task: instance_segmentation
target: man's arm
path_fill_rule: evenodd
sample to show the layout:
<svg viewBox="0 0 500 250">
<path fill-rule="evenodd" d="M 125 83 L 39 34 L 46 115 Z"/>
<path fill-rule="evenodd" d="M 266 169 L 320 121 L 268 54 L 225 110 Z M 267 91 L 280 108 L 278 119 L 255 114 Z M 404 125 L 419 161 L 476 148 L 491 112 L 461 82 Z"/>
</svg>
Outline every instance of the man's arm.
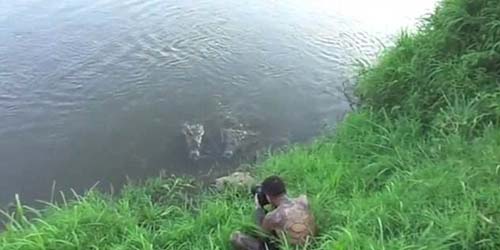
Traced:
<svg viewBox="0 0 500 250">
<path fill-rule="evenodd" d="M 279 223 L 279 214 L 274 211 L 267 214 L 265 209 L 259 206 L 255 208 L 255 223 L 261 227 L 264 231 L 270 233 L 278 227 Z"/>
<path fill-rule="evenodd" d="M 255 214 L 256 224 L 262 226 L 262 224 L 266 215 L 266 210 L 260 206 L 257 206 L 255 212 Z"/>
<path fill-rule="evenodd" d="M 276 230 L 279 229 L 281 219 L 281 215 L 278 210 L 274 210 L 266 215 L 265 216 L 260 225 L 265 232 L 271 233 Z"/>
<path fill-rule="evenodd" d="M 260 205 L 259 200 L 257 195 L 254 196 L 255 208 L 255 214 L 256 224 L 260 226 L 261 225 L 262 225 L 263 220 L 266 214 L 267 213 L 265 209 Z"/>
<path fill-rule="evenodd" d="M 258 198 L 259 197 L 255 196 L 255 214 L 256 224 L 260 226 L 266 232 L 270 233 L 274 230 L 279 227 L 279 223 L 281 218 L 280 214 L 275 210 L 269 213 L 259 204 Z"/>
</svg>

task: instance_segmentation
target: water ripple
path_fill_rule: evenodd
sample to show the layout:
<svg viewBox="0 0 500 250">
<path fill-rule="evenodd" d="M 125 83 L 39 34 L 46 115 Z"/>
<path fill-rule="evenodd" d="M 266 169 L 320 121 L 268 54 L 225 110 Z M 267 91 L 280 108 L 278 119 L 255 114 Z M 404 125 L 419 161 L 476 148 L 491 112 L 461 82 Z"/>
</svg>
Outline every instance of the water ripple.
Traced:
<svg viewBox="0 0 500 250">
<path fill-rule="evenodd" d="M 266 135 L 258 139 L 264 148 L 285 136 L 293 142 L 295 138 L 306 139 L 316 133 L 319 121 L 326 117 L 338 117 L 347 107 L 337 89 L 347 77 L 352 64 L 357 61 L 369 64 L 387 41 L 387 34 L 371 32 L 372 26 L 365 26 L 331 10 L 338 6 L 328 1 L 291 0 L 286 2 L 257 0 L 253 2 L 222 0 L 167 1 L 117 0 L 25 0 L 21 1 L 0 1 L 0 150 L 0 183 L 9 182 L 7 196 L 20 191 L 27 176 L 44 178 L 30 184 L 32 190 L 45 190 L 56 177 L 64 187 L 83 187 L 100 179 L 117 183 L 127 174 L 137 177 L 155 175 L 161 167 L 172 173 L 195 174 L 205 171 L 215 163 L 192 163 L 184 157 L 184 145 L 179 137 L 179 127 L 182 122 L 201 120 L 217 124 L 216 100 L 222 100 L 236 119 Z M 219 168 L 232 168 L 238 163 L 216 162 Z M 9 179 L 1 178 L 6 171 L 12 172 Z M 41 193 L 28 193 L 35 198 Z"/>
</svg>

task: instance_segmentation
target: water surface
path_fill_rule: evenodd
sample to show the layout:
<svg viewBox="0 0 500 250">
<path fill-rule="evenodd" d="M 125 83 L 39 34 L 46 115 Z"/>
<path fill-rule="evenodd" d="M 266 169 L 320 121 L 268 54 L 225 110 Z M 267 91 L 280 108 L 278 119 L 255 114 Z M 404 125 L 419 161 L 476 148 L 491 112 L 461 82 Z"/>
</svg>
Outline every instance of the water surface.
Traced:
<svg viewBox="0 0 500 250">
<path fill-rule="evenodd" d="M 121 185 L 127 176 L 138 178 L 157 175 L 160 169 L 172 174 L 206 175 L 212 169 L 226 169 L 238 166 L 238 158 L 229 162 L 212 157 L 198 162 L 188 161 L 180 129 L 184 121 L 194 121 L 209 124 L 208 136 L 215 141 L 220 112 L 229 112 L 240 121 L 259 133 L 260 146 L 265 147 L 285 141 L 303 142 L 318 134 L 325 121 L 334 122 L 348 110 L 348 105 L 338 90 L 350 75 L 355 62 L 370 62 L 402 27 L 412 27 L 418 17 L 431 10 L 435 1 L 345 1 L 297 0 L 285 1 L 257 0 L 253 1 L 207 0 L 91 0 L 3 0 L 0 4 L 0 203 L 8 203 L 18 192 L 23 200 L 48 199 L 53 181 L 62 189 L 85 189 L 100 181 L 102 185 Z"/>
</svg>

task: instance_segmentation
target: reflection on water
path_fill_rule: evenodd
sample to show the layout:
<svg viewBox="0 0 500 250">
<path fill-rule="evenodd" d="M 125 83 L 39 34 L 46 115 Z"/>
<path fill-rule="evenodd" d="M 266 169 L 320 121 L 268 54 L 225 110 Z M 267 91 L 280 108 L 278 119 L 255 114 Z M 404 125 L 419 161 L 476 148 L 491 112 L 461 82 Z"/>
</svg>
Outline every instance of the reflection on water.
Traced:
<svg viewBox="0 0 500 250">
<path fill-rule="evenodd" d="M 136 178 L 156 175 L 162 168 L 169 173 L 203 175 L 214 169 L 234 168 L 241 159 L 235 156 L 231 162 L 217 156 L 222 118 L 229 115 L 259 135 L 255 145 L 266 147 L 286 141 L 301 142 L 317 135 L 325 119 L 335 120 L 344 114 L 348 106 L 337 89 L 346 79 L 355 60 L 370 62 L 398 30 L 415 22 L 415 18 L 430 10 L 435 1 L 340 1 L 324 0 L 262 1 L 196 0 L 192 1 L 86 0 L 22 0 L 0 2 L 0 204 L 9 200 L 18 192 L 24 200 L 48 199 L 53 179 L 62 188 L 87 188 L 97 182 L 119 186 L 127 175 Z M 209 156 L 197 162 L 189 161 L 181 131 L 185 121 L 203 123 L 206 127 L 205 150 Z"/>
</svg>

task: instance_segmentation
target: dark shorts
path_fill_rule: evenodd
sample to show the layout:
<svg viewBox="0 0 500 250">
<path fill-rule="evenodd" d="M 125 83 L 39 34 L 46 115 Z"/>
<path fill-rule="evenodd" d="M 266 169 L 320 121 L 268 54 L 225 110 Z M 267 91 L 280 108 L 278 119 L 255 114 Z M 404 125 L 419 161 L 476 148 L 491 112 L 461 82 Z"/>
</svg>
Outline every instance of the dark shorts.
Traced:
<svg viewBox="0 0 500 250">
<path fill-rule="evenodd" d="M 270 240 L 264 240 L 238 232 L 235 232 L 231 237 L 231 242 L 234 248 L 238 250 L 278 250 L 279 248 L 276 244 Z"/>
</svg>

